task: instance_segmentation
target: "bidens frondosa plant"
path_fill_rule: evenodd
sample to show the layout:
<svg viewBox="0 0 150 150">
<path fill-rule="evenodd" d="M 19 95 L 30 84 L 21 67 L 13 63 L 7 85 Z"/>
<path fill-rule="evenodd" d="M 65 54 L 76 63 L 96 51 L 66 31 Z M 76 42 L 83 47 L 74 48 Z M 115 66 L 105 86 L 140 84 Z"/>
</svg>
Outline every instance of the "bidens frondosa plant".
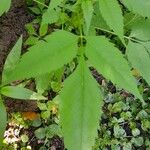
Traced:
<svg viewBox="0 0 150 150">
<path fill-rule="evenodd" d="M 149 68 L 150 64 L 150 8 L 150 1 L 146 0 L 83 0 L 51 0 L 46 12 L 43 16 L 41 26 L 54 23 L 61 24 L 62 28 L 63 29 L 54 31 L 53 33 L 40 40 L 26 52 L 14 66 L 12 70 L 5 70 L 2 84 L 5 85 L 13 81 L 39 77 L 46 74 L 59 69 L 68 63 L 74 60 L 79 63 L 73 73 L 64 81 L 64 85 L 59 95 L 60 97 L 60 117 L 65 145 L 68 150 L 91 150 L 97 135 L 97 130 L 101 113 L 103 98 L 99 87 L 91 73 L 89 67 L 93 67 L 101 74 L 117 86 L 131 93 L 145 105 L 144 101 L 138 90 L 136 80 L 132 75 L 131 70 L 133 68 L 137 69 L 150 86 L 150 72 Z M 126 53 L 122 53 L 124 49 Z"/>
</svg>

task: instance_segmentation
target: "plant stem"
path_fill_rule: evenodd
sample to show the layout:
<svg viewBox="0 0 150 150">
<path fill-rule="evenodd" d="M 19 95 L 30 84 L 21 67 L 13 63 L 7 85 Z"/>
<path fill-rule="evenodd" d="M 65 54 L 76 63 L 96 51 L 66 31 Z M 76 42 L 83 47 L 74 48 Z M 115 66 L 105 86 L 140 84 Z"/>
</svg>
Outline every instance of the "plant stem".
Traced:
<svg viewBox="0 0 150 150">
<path fill-rule="evenodd" d="M 47 4 L 41 3 L 41 2 L 37 0 L 32 0 L 39 4 L 47 8 L 49 7 L 46 5 Z"/>
<path fill-rule="evenodd" d="M 108 33 L 115 35 L 117 35 L 117 34 L 113 32 L 99 27 L 95 27 L 95 28 Z M 125 36 L 123 37 L 129 40 L 131 40 L 135 42 L 142 43 L 142 42 L 131 37 Z"/>
<path fill-rule="evenodd" d="M 66 1 L 67 0 L 63 1 L 62 13 L 65 13 L 65 8 L 64 8 Z M 62 23 L 62 30 L 64 30 L 64 23 Z"/>
</svg>

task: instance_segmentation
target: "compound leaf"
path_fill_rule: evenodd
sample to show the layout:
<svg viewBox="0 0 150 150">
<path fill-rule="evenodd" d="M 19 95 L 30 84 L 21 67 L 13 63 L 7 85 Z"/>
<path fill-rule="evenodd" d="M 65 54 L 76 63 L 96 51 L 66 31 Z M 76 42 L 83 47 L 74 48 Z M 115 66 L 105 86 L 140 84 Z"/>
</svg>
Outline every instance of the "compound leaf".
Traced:
<svg viewBox="0 0 150 150">
<path fill-rule="evenodd" d="M 46 41 L 40 41 L 35 45 L 30 48 L 28 52 L 24 54 L 20 61 L 17 65 L 16 67 L 7 78 L 7 82 L 26 78 L 35 77 L 43 74 L 48 73 L 57 69 L 61 68 L 62 66 L 70 61 L 76 56 L 78 48 L 77 45 L 77 41 L 78 37 L 66 31 L 56 31 L 58 32 L 54 32 L 50 35 L 45 38 Z"/>
<path fill-rule="evenodd" d="M 150 68 L 149 70 L 150 64 L 150 57 L 145 48 L 143 45 L 137 43 L 129 42 L 128 46 L 127 47 L 127 55 L 129 60 L 134 68 L 138 69 L 143 77 L 147 82 L 150 86 Z"/>
<path fill-rule="evenodd" d="M 102 103 L 102 99 L 100 96 L 100 92 L 98 86 L 96 82 L 93 78 L 86 64 L 83 59 L 82 59 L 77 67 L 77 68 L 73 74 L 65 81 L 64 86 L 60 94 L 61 101 L 60 108 L 60 116 L 62 125 L 62 129 L 64 137 L 66 147 L 70 150 L 91 150 L 91 146 L 95 145 L 94 144 L 96 134 L 97 136 L 97 131 L 100 114 L 101 107 Z"/>
<path fill-rule="evenodd" d="M 113 29 L 114 32 L 116 33 L 123 43 L 124 43 L 124 39 L 123 37 L 124 33 L 123 26 L 123 18 L 121 9 L 117 0 L 99 0 L 99 5 L 100 11 L 103 17 L 110 28 Z"/>
<path fill-rule="evenodd" d="M 138 91 L 134 77 L 131 74 L 130 67 L 129 67 L 127 62 L 123 57 L 123 56 L 120 51 L 116 48 L 115 48 L 113 44 L 109 42 L 106 38 L 102 37 L 98 37 L 94 36 L 96 37 L 88 37 L 87 39 L 86 54 L 89 59 L 89 60 L 94 67 L 105 77 L 110 80 L 115 84 L 116 84 L 120 87 L 134 94 L 134 95 L 142 100 L 142 98 Z"/>
</svg>

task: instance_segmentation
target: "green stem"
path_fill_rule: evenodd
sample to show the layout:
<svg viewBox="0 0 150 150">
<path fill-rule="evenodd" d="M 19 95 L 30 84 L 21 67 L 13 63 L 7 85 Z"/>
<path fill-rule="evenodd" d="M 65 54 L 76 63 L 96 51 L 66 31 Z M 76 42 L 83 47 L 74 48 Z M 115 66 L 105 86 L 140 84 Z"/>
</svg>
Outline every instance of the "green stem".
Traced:
<svg viewBox="0 0 150 150">
<path fill-rule="evenodd" d="M 43 3 L 41 3 L 41 2 L 37 0 L 32 0 L 39 4 L 47 8 L 49 7 Z"/>
<path fill-rule="evenodd" d="M 83 35 L 82 30 L 82 26 L 80 26 L 80 34 L 81 42 L 81 46 L 83 46 Z"/>
<path fill-rule="evenodd" d="M 115 35 L 117 35 L 117 34 L 113 32 L 99 27 L 95 27 L 95 28 L 108 33 Z M 134 42 L 143 43 L 141 42 L 140 41 L 133 38 L 132 37 L 124 36 L 125 39 L 126 37 L 126 39 L 134 41 Z"/>
<path fill-rule="evenodd" d="M 65 8 L 64 10 L 65 2 L 67 1 L 63 1 L 62 13 L 65 13 Z M 62 30 L 64 30 L 64 23 L 62 23 Z"/>
</svg>

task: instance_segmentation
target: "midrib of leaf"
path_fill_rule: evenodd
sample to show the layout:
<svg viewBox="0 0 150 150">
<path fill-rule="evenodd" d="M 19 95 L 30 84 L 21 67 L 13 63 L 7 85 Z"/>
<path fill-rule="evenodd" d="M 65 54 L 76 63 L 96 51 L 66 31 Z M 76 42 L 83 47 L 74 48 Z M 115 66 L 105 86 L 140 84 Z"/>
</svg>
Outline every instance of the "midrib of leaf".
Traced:
<svg viewBox="0 0 150 150">
<path fill-rule="evenodd" d="M 84 99 L 85 98 L 84 95 L 85 87 L 84 89 L 85 85 L 84 82 L 85 84 L 84 72 L 84 68 L 83 61 L 84 61 L 82 57 L 81 60 L 82 58 L 81 62 L 80 66 L 81 64 L 81 83 L 83 92 L 81 93 L 82 95 L 81 94 L 82 100 L 82 105 L 81 103 L 82 107 L 81 109 L 86 107 L 84 107 L 85 100 L 84 102 Z M 83 120 L 84 117 L 84 108 L 83 110 L 83 111 L 81 111 L 81 119 L 82 117 L 81 121 L 82 119 L 81 124 L 81 131 L 83 131 L 83 127 L 84 119 Z M 83 136 L 83 134 L 85 133 L 81 132 L 81 137 L 80 144 L 81 150 L 82 150 Z"/>
<path fill-rule="evenodd" d="M 82 55 L 82 58 L 80 60 L 80 65 L 79 63 L 80 67 L 81 83 L 81 101 L 82 99 L 81 104 L 81 108 L 79 109 L 82 109 L 81 114 L 81 122 L 80 124 L 81 128 L 81 132 L 80 134 L 81 140 L 79 140 L 80 144 L 80 149 L 78 150 L 85 150 L 84 143 L 84 139 L 83 141 L 84 137 L 84 133 L 85 135 L 84 130 L 84 126 L 85 116 L 86 118 L 85 113 L 86 115 L 85 111 L 87 111 L 86 102 L 85 96 L 86 92 L 85 90 L 86 86 L 85 77 L 86 74 L 84 73 L 88 71 L 85 69 L 89 69 L 84 67 L 86 67 L 85 64 L 86 63 Z"/>
<path fill-rule="evenodd" d="M 63 88 L 61 93 L 60 94 L 61 99 L 62 97 L 62 101 L 60 107 L 61 116 L 60 116 L 62 124 L 62 128 L 64 135 L 64 140 L 68 149 L 71 150 L 89 150 L 92 148 L 90 147 L 94 145 L 94 138 L 96 137 L 97 133 L 96 131 L 98 127 L 98 122 L 100 114 L 99 108 L 102 104 L 102 99 L 100 96 L 100 94 L 98 86 L 96 82 L 93 78 L 85 61 L 83 58 L 81 58 L 77 67 L 74 73 L 68 78 L 64 84 L 64 88 Z M 72 137 L 72 139 L 69 138 Z M 100 102 L 98 101 L 101 100 Z M 73 103 L 74 105 L 71 104 Z"/>
</svg>

